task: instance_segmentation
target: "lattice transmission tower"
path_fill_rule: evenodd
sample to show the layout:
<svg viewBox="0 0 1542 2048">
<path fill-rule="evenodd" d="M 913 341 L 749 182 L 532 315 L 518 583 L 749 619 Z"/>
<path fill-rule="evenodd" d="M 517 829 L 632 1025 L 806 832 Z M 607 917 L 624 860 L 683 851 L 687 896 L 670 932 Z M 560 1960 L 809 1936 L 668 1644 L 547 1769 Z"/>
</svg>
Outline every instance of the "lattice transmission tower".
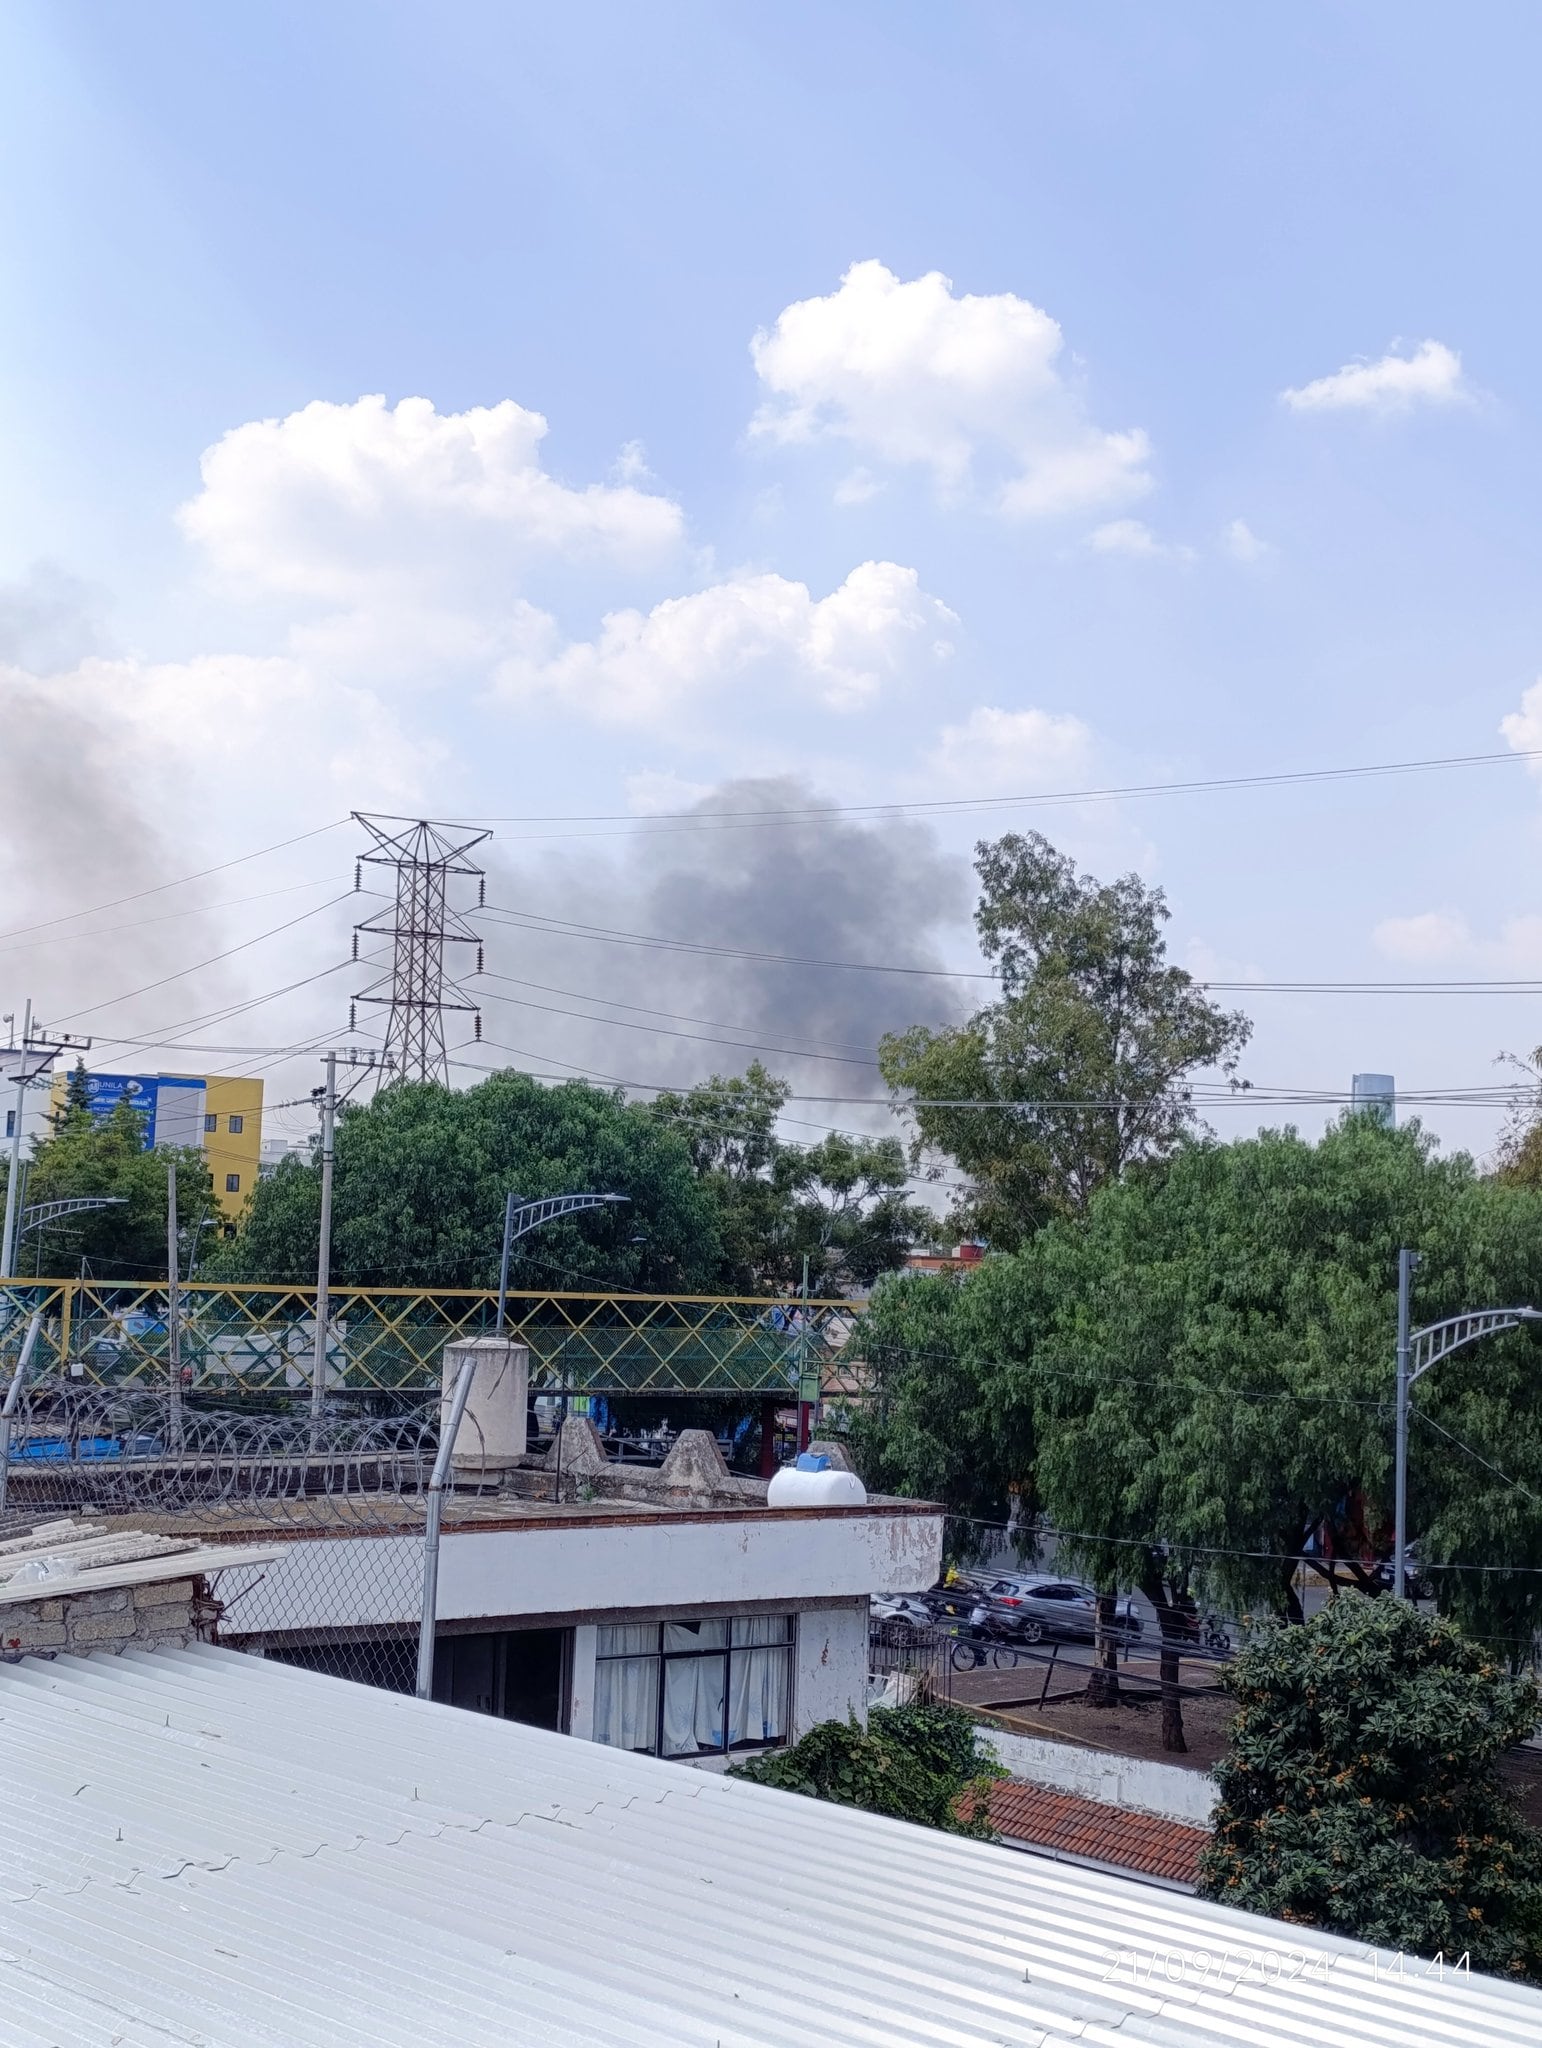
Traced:
<svg viewBox="0 0 1542 2048">
<path fill-rule="evenodd" d="M 375 842 L 356 864 L 355 888 L 362 885 L 362 867 L 367 863 L 395 869 L 395 903 L 354 926 L 354 958 L 359 958 L 359 935 L 390 937 L 393 946 L 390 970 L 356 994 L 350 1007 L 350 1028 L 356 1023 L 356 1004 L 389 1006 L 383 1057 L 394 1079 L 427 1080 L 449 1085 L 449 1066 L 444 1019 L 446 1012 L 470 1014 L 478 1040 L 481 1034 L 481 1011 L 446 966 L 455 946 L 474 949 L 477 974 L 483 970 L 481 937 L 449 899 L 451 878 L 476 878 L 478 908 L 485 900 L 484 871 L 465 856 L 490 835 L 486 830 L 463 836 L 425 819 L 406 823 L 355 812 L 354 819 Z"/>
</svg>

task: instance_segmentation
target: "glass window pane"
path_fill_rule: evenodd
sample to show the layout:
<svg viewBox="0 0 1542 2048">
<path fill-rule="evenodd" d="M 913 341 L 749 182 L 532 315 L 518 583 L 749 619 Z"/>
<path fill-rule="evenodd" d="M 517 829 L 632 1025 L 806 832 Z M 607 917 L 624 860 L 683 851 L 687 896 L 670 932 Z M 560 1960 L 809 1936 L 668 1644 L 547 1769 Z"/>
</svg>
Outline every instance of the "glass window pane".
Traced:
<svg viewBox="0 0 1542 2048">
<path fill-rule="evenodd" d="M 692 1651 L 722 1648 L 728 1642 L 728 1625 L 726 1619 L 664 1622 L 663 1627 L 663 1647 L 666 1652 Z"/>
<path fill-rule="evenodd" d="M 674 1658 L 665 1662 L 662 1754 L 677 1757 L 722 1750 L 725 1746 L 726 1660 L 725 1655 Z"/>
<path fill-rule="evenodd" d="M 629 1750 L 654 1754 L 657 1748 L 658 1660 L 652 1657 L 613 1658 L 597 1663 L 594 1729 L 595 1740 Z"/>
<path fill-rule="evenodd" d="M 733 1747 L 786 1740 L 788 1732 L 791 1651 L 787 1645 L 736 1651 L 732 1660 L 729 1741 Z"/>
<path fill-rule="evenodd" d="M 732 1642 L 736 1647 L 741 1645 L 756 1646 L 790 1641 L 792 1633 L 792 1615 L 787 1615 L 733 1616 L 732 1625 Z"/>
<path fill-rule="evenodd" d="M 657 1655 L 659 1634 L 657 1623 L 635 1625 L 601 1625 L 597 1632 L 597 1656 L 601 1658 L 621 1656 Z"/>
</svg>

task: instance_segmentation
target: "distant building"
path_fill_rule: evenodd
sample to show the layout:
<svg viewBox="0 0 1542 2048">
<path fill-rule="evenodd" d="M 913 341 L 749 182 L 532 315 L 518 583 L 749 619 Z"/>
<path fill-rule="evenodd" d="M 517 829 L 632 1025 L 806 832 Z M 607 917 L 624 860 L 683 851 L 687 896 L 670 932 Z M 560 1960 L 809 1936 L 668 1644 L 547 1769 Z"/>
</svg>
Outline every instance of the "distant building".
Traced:
<svg viewBox="0 0 1542 2048">
<path fill-rule="evenodd" d="M 1357 1073 L 1352 1078 L 1351 1107 L 1353 1111 L 1371 1113 L 1388 1128 L 1395 1126 L 1396 1117 L 1394 1076 L 1377 1073 Z"/>
<path fill-rule="evenodd" d="M 907 1256 L 905 1268 L 907 1272 L 961 1276 L 966 1274 L 979 1264 L 985 1253 L 986 1245 L 977 1241 L 966 1241 L 955 1246 L 951 1253 L 913 1251 Z"/>
<path fill-rule="evenodd" d="M 216 1201 L 225 1217 L 234 1220 L 242 1214 L 258 1181 L 262 1146 L 263 1081 L 247 1077 L 87 1073 L 84 1080 L 92 1115 L 105 1121 L 123 1102 L 130 1104 L 143 1118 L 146 1150 L 160 1144 L 200 1148 L 206 1153 Z M 60 1069 L 53 1077 L 53 1107 L 62 1107 L 69 1087 L 70 1074 Z"/>
<path fill-rule="evenodd" d="M 259 1174 L 262 1179 L 268 1178 L 287 1160 L 292 1158 L 307 1164 L 313 1155 L 311 1139 L 295 1137 L 263 1139 L 260 1152 Z"/>
<path fill-rule="evenodd" d="M 21 1112 L 22 1160 L 30 1159 L 32 1142 L 48 1136 L 52 1074 L 45 1072 L 34 1079 L 27 1088 Z M 0 1046 L 0 1138 L 3 1142 L 3 1155 L 8 1159 L 16 1127 L 16 1081 L 18 1068 L 23 1056 L 21 1048 Z"/>
</svg>

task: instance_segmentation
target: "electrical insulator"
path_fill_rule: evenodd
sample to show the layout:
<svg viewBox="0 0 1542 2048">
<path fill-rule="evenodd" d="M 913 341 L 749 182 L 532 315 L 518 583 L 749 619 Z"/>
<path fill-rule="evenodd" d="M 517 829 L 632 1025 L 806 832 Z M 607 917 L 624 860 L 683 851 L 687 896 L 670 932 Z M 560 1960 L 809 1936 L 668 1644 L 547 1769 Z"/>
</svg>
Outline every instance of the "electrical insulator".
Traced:
<svg viewBox="0 0 1542 2048">
<path fill-rule="evenodd" d="M 479 877 L 479 897 L 478 899 L 479 907 L 485 907 L 485 877 Z"/>
<path fill-rule="evenodd" d="M 474 1028 L 476 1041 L 480 1041 L 482 1033 L 482 1021 L 480 1012 L 476 1012 L 474 1019 Z"/>
<path fill-rule="evenodd" d="M 352 941 L 352 959 L 356 962 L 359 957 L 359 938 L 357 929 L 354 930 Z"/>
<path fill-rule="evenodd" d="M 362 860 L 356 860 L 355 867 L 354 892 L 360 892 L 362 881 Z"/>
<path fill-rule="evenodd" d="M 350 1010 L 349 1027 L 350 1031 L 356 1029 L 356 1004 L 350 1000 Z"/>
<path fill-rule="evenodd" d="M 484 947 L 479 942 L 477 950 L 477 962 L 476 973 L 481 974 L 484 970 Z"/>
</svg>

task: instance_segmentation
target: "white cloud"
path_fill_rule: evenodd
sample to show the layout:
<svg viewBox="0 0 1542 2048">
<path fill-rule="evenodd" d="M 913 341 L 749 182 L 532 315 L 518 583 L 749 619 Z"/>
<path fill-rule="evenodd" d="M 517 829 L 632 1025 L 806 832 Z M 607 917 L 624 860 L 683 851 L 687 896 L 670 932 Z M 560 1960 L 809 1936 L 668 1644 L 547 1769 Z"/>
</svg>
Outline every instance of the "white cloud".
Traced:
<svg viewBox="0 0 1542 2048">
<path fill-rule="evenodd" d="M 250 422 L 230 431 L 201 458 L 203 488 L 178 514 L 183 529 L 232 587 L 253 594 L 277 593 L 344 605 L 367 602 L 382 589 L 456 587 L 493 575 L 505 582 L 534 560 L 579 556 L 636 566 L 669 559 L 684 536 L 681 509 L 668 498 L 637 489 L 633 481 L 571 489 L 550 476 L 539 459 L 547 421 L 510 400 L 443 416 L 424 398 L 404 398 L 393 408 L 376 394 L 345 405 L 317 400 L 285 418 Z"/>
<path fill-rule="evenodd" d="M 815 599 L 806 585 L 773 574 L 741 575 L 698 592 L 666 600 L 646 612 L 632 608 L 606 614 L 597 638 L 533 651 L 500 665 L 498 691 L 510 700 L 544 699 L 605 723 L 636 724 L 661 719 L 712 695 L 751 696 L 757 717 L 773 717 L 786 703 L 811 700 L 841 712 L 871 702 L 886 680 L 946 659 L 952 648 L 945 634 L 957 621 L 944 605 L 921 590 L 915 570 L 886 562 L 865 562 L 824 599 Z M 699 741 L 699 734 L 682 731 L 681 739 Z"/>
<path fill-rule="evenodd" d="M 955 296 L 950 280 L 936 271 L 904 283 L 877 260 L 852 264 L 834 294 L 791 304 L 750 345 L 755 368 L 767 395 L 752 423 L 752 433 L 788 444 L 838 439 L 889 465 L 926 467 L 944 497 L 978 487 L 1009 517 L 1052 516 L 1127 502 L 1149 489 L 1149 443 L 1143 431 L 1108 432 L 1092 424 L 1076 382 L 1061 367 L 1062 332 L 1053 317 L 1015 294 Z"/>
<path fill-rule="evenodd" d="M 1450 960 L 1469 951 L 1474 941 L 1464 918 L 1447 911 L 1430 911 L 1404 917 L 1382 920 L 1373 930 L 1373 941 L 1381 953 L 1391 959 L 1410 964 L 1431 964 Z"/>
<path fill-rule="evenodd" d="M 833 495 L 835 504 L 839 506 L 853 506 L 868 502 L 883 492 L 885 485 L 865 467 L 860 466 L 850 472 L 836 485 Z"/>
<path fill-rule="evenodd" d="M 1033 708 L 1016 711 L 982 705 L 973 710 L 964 722 L 941 729 L 930 766 L 936 781 L 950 789 L 973 794 L 1031 792 L 1077 780 L 1086 772 L 1092 751 L 1092 731 L 1076 716 Z"/>
<path fill-rule="evenodd" d="M 1504 716 L 1499 729 L 1507 743 L 1515 752 L 1542 755 L 1542 678 L 1538 678 L 1523 694 L 1519 711 Z M 1528 763 L 1533 774 L 1542 775 L 1542 757 Z"/>
<path fill-rule="evenodd" d="M 1298 388 L 1288 389 L 1281 394 L 1283 402 L 1295 411 L 1364 410 L 1386 414 L 1405 412 L 1417 404 L 1448 404 L 1468 402 L 1472 394 L 1464 380 L 1459 354 L 1442 343 L 1426 338 L 1410 355 L 1391 351 L 1374 362 L 1358 361 Z"/>
<path fill-rule="evenodd" d="M 1507 918 L 1492 937 L 1475 933 L 1463 915 L 1444 909 L 1384 920 L 1373 929 L 1373 942 L 1386 957 L 1411 966 L 1432 967 L 1442 965 L 1491 976 L 1535 974 L 1542 966 L 1542 915 L 1526 914 Z"/>
<path fill-rule="evenodd" d="M 1118 553 L 1147 558 L 1190 561 L 1195 558 L 1193 549 L 1183 545 L 1161 542 L 1144 522 L 1131 518 L 1123 518 L 1100 525 L 1088 536 L 1088 544 L 1095 551 L 1102 553 Z"/>
<path fill-rule="evenodd" d="M 1225 552 L 1238 562 L 1254 564 L 1273 552 L 1271 545 L 1255 534 L 1245 521 L 1239 518 L 1229 522 L 1222 532 L 1221 545 Z"/>
</svg>

